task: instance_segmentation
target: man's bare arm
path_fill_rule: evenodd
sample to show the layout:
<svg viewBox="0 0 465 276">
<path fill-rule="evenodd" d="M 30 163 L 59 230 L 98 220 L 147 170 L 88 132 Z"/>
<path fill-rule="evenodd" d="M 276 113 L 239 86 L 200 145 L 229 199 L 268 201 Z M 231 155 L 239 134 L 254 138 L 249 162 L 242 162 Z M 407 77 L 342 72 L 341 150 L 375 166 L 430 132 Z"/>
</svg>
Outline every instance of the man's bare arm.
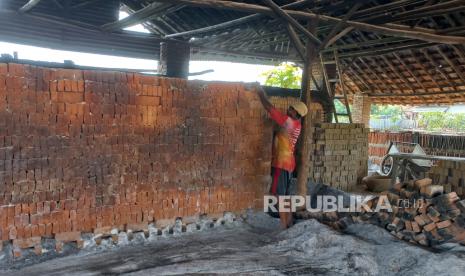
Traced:
<svg viewBox="0 0 465 276">
<path fill-rule="evenodd" d="M 267 97 L 267 96 L 263 88 L 259 87 L 257 90 L 260 100 L 262 104 L 267 111 L 270 111 L 273 107 L 273 106 Z"/>
</svg>

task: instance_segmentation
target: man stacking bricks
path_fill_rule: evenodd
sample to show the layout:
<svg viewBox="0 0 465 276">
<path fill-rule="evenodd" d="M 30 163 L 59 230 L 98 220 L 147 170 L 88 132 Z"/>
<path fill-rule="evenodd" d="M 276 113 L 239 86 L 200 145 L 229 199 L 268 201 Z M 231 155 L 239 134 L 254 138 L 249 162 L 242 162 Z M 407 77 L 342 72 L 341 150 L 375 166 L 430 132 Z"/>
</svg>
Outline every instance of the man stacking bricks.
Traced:
<svg viewBox="0 0 465 276">
<path fill-rule="evenodd" d="M 287 114 L 283 114 L 272 105 L 268 99 L 263 89 L 259 87 L 258 94 L 263 105 L 269 114 L 272 120 L 278 124 L 279 128 L 275 135 L 273 140 L 272 161 L 272 177 L 271 194 L 277 196 L 289 195 L 289 187 L 291 178 L 291 174 L 295 168 L 295 160 L 294 153 L 296 143 L 301 131 L 301 118 L 307 114 L 308 110 L 306 105 L 302 102 L 298 101 L 290 105 L 287 111 Z M 287 228 L 292 225 L 292 214 L 289 212 L 279 212 L 282 227 Z"/>
</svg>

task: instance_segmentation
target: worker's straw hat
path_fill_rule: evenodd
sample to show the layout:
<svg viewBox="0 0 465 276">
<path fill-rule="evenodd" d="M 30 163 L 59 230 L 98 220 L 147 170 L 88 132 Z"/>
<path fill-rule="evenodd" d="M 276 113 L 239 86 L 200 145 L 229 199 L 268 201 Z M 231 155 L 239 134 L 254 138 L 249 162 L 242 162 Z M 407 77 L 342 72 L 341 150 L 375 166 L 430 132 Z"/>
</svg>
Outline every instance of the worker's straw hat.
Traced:
<svg viewBox="0 0 465 276">
<path fill-rule="evenodd" d="M 293 103 L 290 106 L 302 117 L 303 117 L 307 114 L 308 110 L 307 106 L 302 102 L 300 101 Z"/>
</svg>

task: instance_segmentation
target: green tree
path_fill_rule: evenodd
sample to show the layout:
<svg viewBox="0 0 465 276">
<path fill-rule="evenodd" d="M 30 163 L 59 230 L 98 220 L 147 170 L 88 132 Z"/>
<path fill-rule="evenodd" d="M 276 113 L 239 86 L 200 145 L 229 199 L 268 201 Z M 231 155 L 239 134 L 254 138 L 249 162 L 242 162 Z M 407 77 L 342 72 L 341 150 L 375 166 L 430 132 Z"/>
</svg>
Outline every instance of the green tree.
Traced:
<svg viewBox="0 0 465 276">
<path fill-rule="evenodd" d="M 265 85 L 269 86 L 285 88 L 299 89 L 301 86 L 301 79 L 302 73 L 300 68 L 291 63 L 281 63 L 280 65 L 270 70 L 263 73 L 262 72 L 262 76 L 266 77 Z"/>
<path fill-rule="evenodd" d="M 458 131 L 465 131 L 465 114 L 451 114 L 450 118 L 447 121 L 450 129 L 452 129 Z"/>
<path fill-rule="evenodd" d="M 384 105 L 374 104 L 372 105 L 371 106 L 371 116 L 375 117 L 376 118 L 381 116 L 394 117 L 399 117 L 402 113 L 402 109 L 400 106 L 394 105 Z"/>
<path fill-rule="evenodd" d="M 445 128 L 445 123 L 447 119 L 447 114 L 443 112 L 426 112 L 421 114 L 421 117 L 419 121 L 420 126 L 424 128 L 429 131 L 437 131 L 441 130 Z"/>
<path fill-rule="evenodd" d="M 465 131 L 465 114 L 453 114 L 442 112 L 426 112 L 421 114 L 419 122 L 420 126 L 421 127 L 428 131 L 438 131 L 449 130 L 461 132 Z"/>
</svg>

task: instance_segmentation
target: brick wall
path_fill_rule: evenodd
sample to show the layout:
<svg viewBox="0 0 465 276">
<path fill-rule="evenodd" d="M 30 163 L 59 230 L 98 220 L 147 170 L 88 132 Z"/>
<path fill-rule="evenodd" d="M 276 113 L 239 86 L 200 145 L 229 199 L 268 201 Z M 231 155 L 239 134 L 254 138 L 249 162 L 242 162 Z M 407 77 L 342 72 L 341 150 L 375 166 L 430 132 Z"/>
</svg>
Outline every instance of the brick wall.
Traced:
<svg viewBox="0 0 465 276">
<path fill-rule="evenodd" d="M 355 94 L 353 97 L 352 116 L 354 124 L 355 123 L 360 123 L 365 125 L 365 127 L 369 128 L 370 115 L 371 111 L 371 100 L 368 95 L 359 94 Z"/>
<path fill-rule="evenodd" d="M 161 78 L 124 72 L 54 69 L 15 64 L 0 64 L 0 240 L 17 240 L 35 237 L 63 237 L 63 233 L 96 232 L 109 227 L 125 228 L 129 225 L 147 224 L 158 220 L 243 210 L 249 207 L 261 207 L 262 196 L 269 179 L 272 130 L 256 95 L 239 84 L 210 83 Z"/>
</svg>

